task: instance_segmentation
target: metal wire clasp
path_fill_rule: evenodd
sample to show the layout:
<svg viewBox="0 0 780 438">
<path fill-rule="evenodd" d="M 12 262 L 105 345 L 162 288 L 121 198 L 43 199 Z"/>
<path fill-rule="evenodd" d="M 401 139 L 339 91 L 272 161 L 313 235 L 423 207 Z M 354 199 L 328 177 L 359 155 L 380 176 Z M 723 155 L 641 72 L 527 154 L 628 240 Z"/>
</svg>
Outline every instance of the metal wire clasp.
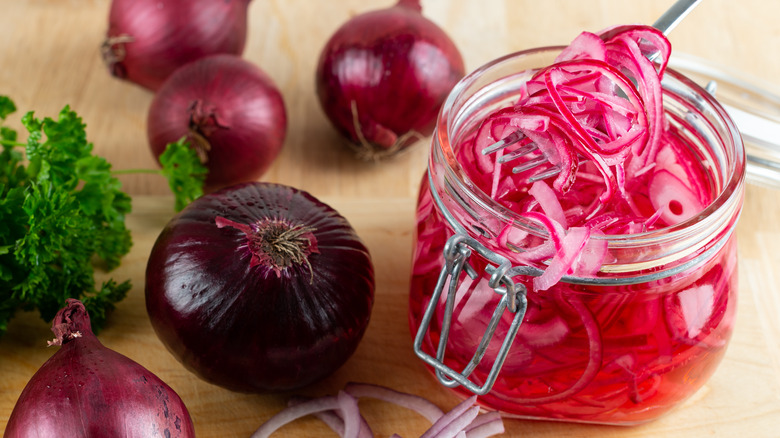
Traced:
<svg viewBox="0 0 780 438">
<path fill-rule="evenodd" d="M 423 360 L 434 368 L 438 380 L 447 387 L 463 386 L 478 395 L 484 395 L 490 391 L 506 358 L 527 309 L 526 290 L 525 286 L 514 282 L 511 276 L 523 273 L 521 268 L 513 268 L 510 261 L 487 248 L 475 239 L 460 233 L 456 233 L 448 239 L 443 249 L 444 263 L 435 288 L 425 311 L 414 341 L 414 352 Z M 491 275 L 488 284 L 501 298 L 472 359 L 460 373 L 443 363 L 454 309 L 455 299 L 460 277 L 464 270 L 473 279 L 478 278 L 478 274 L 467 261 L 474 250 L 490 262 L 484 270 Z M 502 315 L 506 310 L 514 314 L 513 320 L 498 352 L 492 367 L 484 383 L 480 386 L 467 378 L 482 360 L 492 339 Z M 446 284 L 448 284 L 446 300 L 439 342 L 435 358 L 421 350 L 422 343 Z"/>
</svg>

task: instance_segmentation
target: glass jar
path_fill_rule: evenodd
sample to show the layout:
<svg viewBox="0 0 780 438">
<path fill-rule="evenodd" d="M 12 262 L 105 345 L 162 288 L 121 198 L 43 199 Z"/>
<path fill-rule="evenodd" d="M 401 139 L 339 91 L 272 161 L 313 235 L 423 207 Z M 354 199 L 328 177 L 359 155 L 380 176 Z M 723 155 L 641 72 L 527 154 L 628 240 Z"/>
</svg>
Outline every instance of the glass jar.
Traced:
<svg viewBox="0 0 780 438">
<path fill-rule="evenodd" d="M 496 60 L 470 74 L 456 86 L 442 108 L 432 143 L 428 172 L 423 179 L 419 196 L 410 295 L 410 324 L 416 351 L 442 383 L 465 397 L 477 393 L 480 405 L 512 417 L 623 425 L 636 424 L 657 418 L 693 394 L 708 380 L 723 357 L 732 332 L 737 302 L 737 251 L 735 226 L 742 208 L 745 179 L 745 154 L 739 132 L 724 110 L 707 92 L 677 72 L 667 70 L 663 82 L 666 117 L 707 171 L 708 182 L 715 200 L 695 217 L 666 228 L 632 235 L 606 236 L 611 260 L 592 278 L 568 276 L 547 291 L 535 291 L 531 280 L 542 272 L 539 266 L 521 266 L 513 252 L 499 244 L 497 236 L 508 227 L 544 237 L 531 221 L 497 203 L 470 181 L 462 163 L 457 162 L 454 148 L 479 127 L 479 123 L 492 112 L 517 100 L 519 87 L 538 68 L 551 64 L 562 47 L 547 47 L 517 53 Z"/>
</svg>

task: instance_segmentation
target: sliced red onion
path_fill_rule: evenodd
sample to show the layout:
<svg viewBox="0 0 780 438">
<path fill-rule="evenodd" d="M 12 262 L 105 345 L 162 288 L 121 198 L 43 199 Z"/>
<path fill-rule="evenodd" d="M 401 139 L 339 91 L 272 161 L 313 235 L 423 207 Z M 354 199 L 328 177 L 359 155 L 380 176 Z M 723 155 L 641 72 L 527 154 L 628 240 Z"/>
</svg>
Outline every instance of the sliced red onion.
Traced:
<svg viewBox="0 0 780 438">
<path fill-rule="evenodd" d="M 546 215 L 566 228 L 567 224 L 567 221 L 561 205 L 555 192 L 543 181 L 536 181 L 529 190 L 529 194 L 533 196 L 539 203 L 543 211 Z"/>
<path fill-rule="evenodd" d="M 345 391 L 357 398 L 372 398 L 396 404 L 416 412 L 423 416 L 433 423 L 439 419 L 444 414 L 442 410 L 429 401 L 419 396 L 400 392 L 389 388 L 378 385 L 363 383 L 357 383 L 351 382 L 346 385 Z"/>
<path fill-rule="evenodd" d="M 487 438 L 504 432 L 503 422 L 499 413 L 493 412 L 480 415 L 475 396 L 465 399 L 448 412 L 444 413 L 429 401 L 419 396 L 401 392 L 379 385 L 359 383 L 349 383 L 335 396 L 328 395 L 312 399 L 304 399 L 296 398 L 292 400 L 290 406 L 273 416 L 254 433 L 251 438 L 265 438 L 288 423 L 308 415 L 314 415 L 326 422 L 336 433 L 345 438 L 362 438 L 371 433 L 367 425 L 360 427 L 363 420 L 358 407 L 358 399 L 366 397 L 386 401 L 402 407 L 406 407 L 428 418 L 435 418 L 432 425 L 422 436 L 428 438 L 460 437 L 473 438 Z M 401 438 L 397 433 L 391 436 Z"/>
<path fill-rule="evenodd" d="M 660 218 L 668 223 L 677 223 L 689 219 L 697 214 L 702 210 L 704 206 L 695 192 L 684 182 L 669 172 L 665 171 L 659 171 L 654 174 L 651 180 L 648 190 L 652 204 L 658 210 L 660 210 Z"/>
<path fill-rule="evenodd" d="M 478 396 L 474 395 L 461 402 L 435 422 L 420 438 L 430 438 L 446 436 L 454 437 L 459 431 L 465 427 L 477 416 L 479 409 L 475 404 Z"/>
<path fill-rule="evenodd" d="M 334 410 L 338 410 L 342 408 L 342 404 L 337 396 L 325 396 L 312 399 L 306 401 L 289 407 L 281 411 L 273 416 L 252 434 L 250 438 L 268 438 L 274 432 L 283 426 L 295 420 L 312 414 Z"/>
<path fill-rule="evenodd" d="M 501 434 L 505 432 L 505 428 L 500 413 L 495 411 L 491 411 L 477 416 L 464 430 L 468 438 L 486 438 L 492 436 Z"/>
<path fill-rule="evenodd" d="M 559 282 L 562 277 L 570 272 L 577 258 L 582 252 L 590 236 L 590 230 L 584 227 L 575 227 L 568 230 L 562 241 L 562 245 L 560 249 L 552 259 L 542 275 L 533 279 L 534 288 L 540 291 L 548 289 Z"/>
<path fill-rule="evenodd" d="M 337 397 L 341 411 L 343 415 L 344 427 L 344 437 L 349 438 L 353 437 L 358 438 L 361 428 L 361 416 L 358 405 L 358 399 L 343 391 L 339 391 Z"/>
<path fill-rule="evenodd" d="M 576 382 L 569 387 L 559 392 L 541 397 L 533 397 L 525 399 L 521 398 L 516 399 L 515 402 L 519 404 L 527 404 L 537 406 L 565 399 L 579 392 L 586 386 L 591 383 L 599 371 L 602 365 L 603 355 L 603 347 L 600 328 L 592 312 L 579 300 L 566 301 L 568 304 L 580 317 L 588 339 L 588 353 L 589 351 L 588 363 Z"/>
<path fill-rule="evenodd" d="M 330 410 L 332 411 L 326 411 L 316 412 L 312 414 L 314 416 L 330 427 L 332 430 L 340 436 L 344 436 L 345 430 L 345 426 L 343 416 L 340 411 Z M 371 438 L 374 436 L 370 427 L 364 417 L 361 414 L 359 437 L 362 438 Z M 307 398 L 293 397 L 287 405 L 293 406 L 304 402 L 311 399 Z"/>
</svg>

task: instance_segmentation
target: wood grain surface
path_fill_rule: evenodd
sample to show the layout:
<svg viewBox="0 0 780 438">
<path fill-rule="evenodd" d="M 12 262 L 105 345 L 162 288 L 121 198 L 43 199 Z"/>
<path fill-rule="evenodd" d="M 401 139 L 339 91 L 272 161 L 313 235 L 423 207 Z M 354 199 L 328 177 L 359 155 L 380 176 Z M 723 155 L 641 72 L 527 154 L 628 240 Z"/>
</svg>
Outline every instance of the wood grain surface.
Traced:
<svg viewBox="0 0 780 438">
<path fill-rule="evenodd" d="M 352 15 L 391 4 L 393 0 L 254 0 L 250 7 L 250 31 L 245 57 L 260 66 L 277 82 L 285 98 L 290 124 L 283 152 L 263 179 L 302 188 L 329 203 L 350 220 L 373 254 L 377 272 L 377 298 L 369 330 L 354 357 L 330 378 L 299 393 L 310 395 L 334 393 L 348 381 L 371 382 L 426 396 L 446 410 L 459 401 L 432 378 L 412 352 L 406 309 L 416 191 L 426 165 L 427 139 L 394 160 L 377 163 L 358 162 L 329 126 L 314 96 L 314 69 L 319 51 L 332 32 Z M 740 300 L 735 333 L 723 363 L 704 388 L 672 413 L 648 425 L 626 428 L 511 420 L 506 421 L 507 436 L 540 437 L 780 437 L 780 273 L 780 205 L 777 190 L 749 185 L 738 230 L 740 249 Z M 13 97 L 21 111 L 34 110 L 40 115 L 54 115 L 67 103 L 83 116 L 96 152 L 106 157 L 118 169 L 156 167 L 145 140 L 146 113 L 152 93 L 109 76 L 99 57 L 99 46 L 106 29 L 108 0 L 0 0 L 0 93 Z M 245 437 L 284 405 L 291 394 L 257 395 L 232 393 L 199 380 L 177 363 L 153 334 L 143 303 L 143 272 L 152 243 L 173 212 L 164 181 L 153 176 L 122 176 L 124 187 L 134 198 L 134 212 L 128 219 L 136 245 L 111 278 L 132 280 L 134 286 L 127 299 L 119 305 L 101 339 L 104 344 L 140 362 L 172 386 L 185 401 L 192 414 L 199 437 Z M 673 0 L 545 0 L 422 0 L 426 15 L 446 29 L 463 53 L 469 71 L 505 53 L 537 46 L 566 44 L 583 29 L 595 31 L 614 24 L 653 22 Z M 780 87 L 780 2 L 765 0 L 705 0 L 670 36 L 674 49 L 728 65 Z M 32 313 L 20 313 L 0 340 L 0 431 L 4 429 L 18 395 L 33 373 L 55 351 L 44 346 L 51 335 L 48 326 Z M 423 418 L 385 404 L 367 402 L 362 407 L 378 436 L 417 436 L 428 426 Z M 282 429 L 279 437 L 332 436 L 322 424 L 306 419 Z M 18 117 L 8 123 L 18 127 Z"/>
</svg>

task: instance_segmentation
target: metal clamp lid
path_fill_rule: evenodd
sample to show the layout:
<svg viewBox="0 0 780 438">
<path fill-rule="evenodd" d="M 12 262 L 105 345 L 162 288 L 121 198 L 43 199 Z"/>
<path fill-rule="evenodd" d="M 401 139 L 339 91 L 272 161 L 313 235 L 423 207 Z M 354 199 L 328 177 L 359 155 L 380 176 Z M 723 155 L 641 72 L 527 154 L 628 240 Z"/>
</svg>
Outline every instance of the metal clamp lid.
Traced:
<svg viewBox="0 0 780 438">
<path fill-rule="evenodd" d="M 432 197 L 447 221 L 456 231 L 447 241 L 443 250 L 444 262 L 433 293 L 426 308 L 414 340 L 414 350 L 418 357 L 434 368 L 438 380 L 447 387 L 463 386 L 477 395 L 488 394 L 497 378 L 524 317 L 527 308 L 526 289 L 524 285 L 515 283 L 512 278 L 518 275 L 540 275 L 540 270 L 529 267 L 513 267 L 511 261 L 487 248 L 474 238 L 468 237 L 443 204 L 436 190 L 431 186 Z M 491 317 L 484 334 L 472 358 L 463 370 L 459 372 L 446 365 L 444 360 L 455 303 L 455 299 L 460 277 L 464 271 L 473 279 L 479 278 L 479 273 L 467 262 L 474 250 L 492 264 L 487 266 L 484 271 L 490 275 L 488 284 L 501 298 Z M 505 310 L 515 314 L 489 373 L 481 385 L 469 380 L 469 376 L 482 361 Z M 422 350 L 422 344 L 446 284 L 448 285 L 441 331 L 435 358 Z"/>
<path fill-rule="evenodd" d="M 521 324 L 527 307 L 526 290 L 522 284 L 515 286 L 514 282 L 504 273 L 508 265 L 503 264 L 491 273 L 490 286 L 502 296 L 490 319 L 485 332 L 472 358 L 464 369 L 459 372 L 444 364 L 444 360 L 452 319 L 459 276 L 464 270 L 473 278 L 479 276 L 467 262 L 472 250 L 480 251 L 484 247 L 475 240 L 460 234 L 454 234 L 447 242 L 444 249 L 445 261 L 433 293 L 427 306 L 414 340 L 414 352 L 423 360 L 434 368 L 438 380 L 447 387 L 463 386 L 478 395 L 485 395 L 491 390 Z M 505 310 L 515 314 L 486 380 L 480 385 L 470 380 L 469 376 L 483 359 L 492 338 Z M 448 282 L 446 301 L 436 358 L 423 351 L 422 344 L 445 286 Z"/>
</svg>

